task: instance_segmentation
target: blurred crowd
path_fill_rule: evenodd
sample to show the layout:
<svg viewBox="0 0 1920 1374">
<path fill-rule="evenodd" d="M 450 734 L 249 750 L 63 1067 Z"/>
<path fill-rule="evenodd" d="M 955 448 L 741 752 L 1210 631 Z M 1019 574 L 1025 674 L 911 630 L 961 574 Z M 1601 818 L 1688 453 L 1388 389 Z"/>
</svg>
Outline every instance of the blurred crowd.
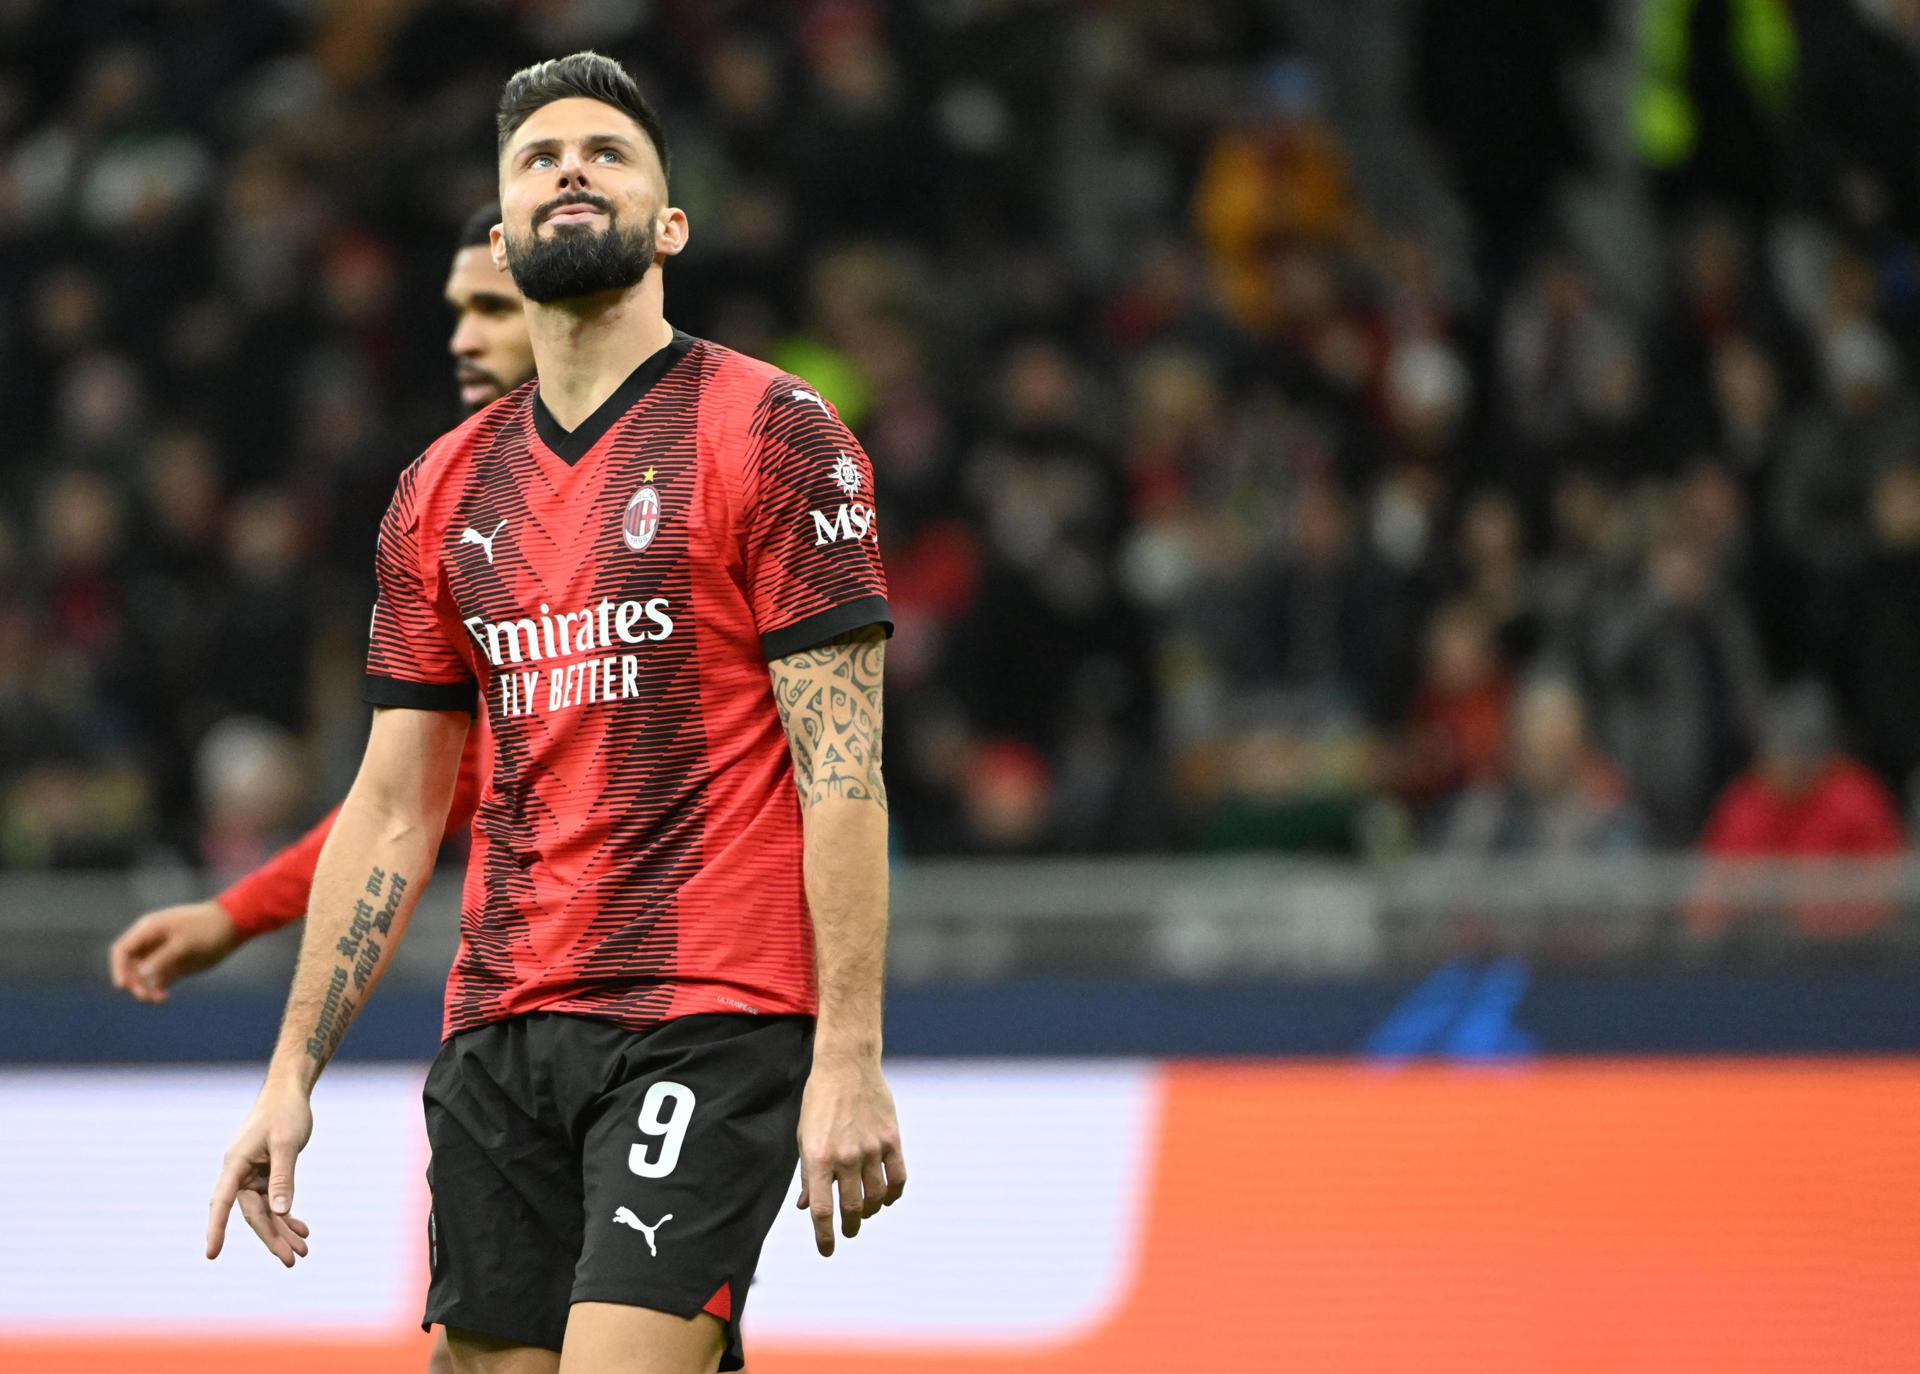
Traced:
<svg viewBox="0 0 1920 1374">
<path fill-rule="evenodd" d="M 1278 3 L 1010 0 L 791 3 L 408 0 L 376 5 L 147 0 L 0 0 L 0 399 L 10 453 L 0 468 L 0 866 L 256 862 L 344 791 L 366 724 L 357 696 L 375 525 L 400 467 L 458 417 L 439 293 L 461 220 L 493 193 L 491 113 L 500 80 L 523 62 L 589 45 L 625 60 L 665 114 L 693 242 L 666 277 L 674 323 L 800 372 L 833 399 L 875 459 L 894 614 L 887 765 L 900 844 L 914 854 L 1263 847 L 1335 852 L 1606 852 L 1705 845 L 1722 853 L 1885 853 L 1903 849 L 1920 742 L 1920 254 L 1920 5 L 1910 0 L 1646 0 L 1640 5 L 1454 0 L 1381 5 L 1408 38 L 1392 86 L 1419 156 L 1464 218 L 1466 239 L 1369 204 L 1357 172 L 1378 151 L 1343 127 L 1329 70 Z M 1601 70 L 1619 94 L 1613 116 L 1583 114 L 1573 76 Z M 1652 225 L 1650 254 L 1591 232 L 1627 208 Z M 1609 126 L 1627 163 L 1607 172 Z"/>
</svg>

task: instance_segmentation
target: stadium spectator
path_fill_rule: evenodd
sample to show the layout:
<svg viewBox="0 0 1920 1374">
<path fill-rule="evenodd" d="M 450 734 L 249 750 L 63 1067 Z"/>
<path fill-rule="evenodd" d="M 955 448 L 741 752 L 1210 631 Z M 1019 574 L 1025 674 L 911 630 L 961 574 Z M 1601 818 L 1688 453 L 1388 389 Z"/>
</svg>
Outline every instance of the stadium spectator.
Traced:
<svg viewBox="0 0 1920 1374">
<path fill-rule="evenodd" d="M 1641 847 L 1641 829 L 1628 801 L 1626 785 L 1620 774 L 1594 749 L 1589 736 L 1585 704 L 1576 688 L 1562 679 L 1544 678 L 1533 681 L 1520 693 L 1514 711 L 1511 775 L 1507 782 L 1471 789 L 1459 799 L 1439 830 L 1441 849 L 1463 855 L 1596 855 L 1630 853 Z"/>
<path fill-rule="evenodd" d="M 1718 580 L 1712 557 L 1676 528 L 1658 532 L 1648 545 L 1638 577 L 1604 606 L 1592 630 L 1593 666 L 1600 739 L 1626 775 L 1653 842 L 1671 847 L 1691 843 L 1716 792 L 1745 756 L 1765 687 L 1764 670 L 1748 615 L 1735 593 Z"/>
<path fill-rule="evenodd" d="M 1217 134 L 1199 174 L 1194 213 L 1197 232 L 1209 251 L 1228 306 L 1240 323 L 1256 333 L 1275 333 L 1295 325 L 1283 277 L 1288 248 L 1298 244 L 1339 245 L 1353 234 L 1358 224 L 1340 140 L 1323 116 L 1319 80 L 1310 66 L 1297 59 L 1279 59 L 1258 71 L 1244 121 Z"/>
<path fill-rule="evenodd" d="M 1638 342 L 1626 318 L 1602 301 L 1598 289 L 1582 266 L 1562 251 L 1544 255 L 1530 278 L 1510 297 L 1500 322 L 1498 344 L 1503 412 L 1524 456 L 1505 477 L 1534 485 L 1566 466 L 1606 461 L 1617 475 L 1628 476 L 1648 466 L 1645 447 L 1632 432 L 1642 405 Z"/>
<path fill-rule="evenodd" d="M 1725 446 L 1724 460 L 1751 474 L 1763 466 L 1769 427 L 1778 419 L 1781 398 L 1771 353 L 1791 341 L 1784 310 L 1755 259 L 1755 248 L 1735 221 L 1723 214 L 1701 213 L 1678 237 L 1669 291 L 1649 340 L 1655 402 L 1659 423 L 1659 463 L 1669 471 Z"/>
<path fill-rule="evenodd" d="M 1705 446 L 1734 470 L 1754 481 L 1770 473 L 1779 457 L 1785 396 L 1776 359 L 1749 334 L 1731 334 L 1714 348 L 1711 359 L 1711 437 Z"/>
<path fill-rule="evenodd" d="M 1704 836 L 1704 850 L 1718 857 L 1881 855 L 1898 851 L 1901 837 L 1897 809 L 1887 787 L 1840 748 L 1837 721 L 1829 697 L 1819 686 L 1802 683 L 1783 691 L 1768 707 L 1757 765 L 1736 779 L 1719 800 Z"/>
<path fill-rule="evenodd" d="M 1868 319 L 1844 317 L 1827 328 L 1819 341 L 1825 396 L 1809 403 L 1796 420 L 1784 447 L 1772 487 L 1771 513 L 1776 536 L 1795 575 L 1793 630 L 1807 657 L 1801 667 L 1824 673 L 1833 672 L 1845 651 L 1846 593 L 1866 561 L 1872 542 L 1872 493 L 1880 474 L 1920 454 L 1920 405 L 1905 384 L 1903 362 L 1887 333 Z"/>
<path fill-rule="evenodd" d="M 1756 765 L 1733 782 L 1719 800 L 1703 836 L 1704 853 L 1718 860 L 1795 859 L 1870 859 L 1896 856 L 1903 847 L 1902 829 L 1892 793 L 1867 768 L 1841 750 L 1837 720 L 1829 695 L 1815 684 L 1802 683 L 1783 691 L 1769 706 Z M 1796 924 L 1807 933 L 1834 936 L 1859 934 L 1885 921 L 1893 909 L 1888 901 L 1851 901 L 1810 895 L 1788 903 Z M 1695 929 L 1710 930 L 1731 917 L 1733 905 L 1708 902 L 1694 912 Z"/>
<path fill-rule="evenodd" d="M 296 745 L 289 732 L 265 720 L 235 715 L 218 722 L 202 739 L 195 760 L 201 791 L 207 797 L 206 821 L 198 844 L 211 872 L 225 879 L 257 865 L 293 834 L 302 782 Z"/>
<path fill-rule="evenodd" d="M 1511 661 L 1528 661 L 1541 645 L 1543 627 L 1536 599 L 1539 593 L 1529 561 L 1519 506 L 1502 490 L 1483 490 L 1464 507 L 1457 540 L 1457 580 L 1461 594 L 1471 599 L 1492 624 L 1501 650 Z"/>
<path fill-rule="evenodd" d="M 1416 335 L 1399 343 L 1387 359 L 1384 382 L 1384 439 L 1398 465 L 1411 466 L 1441 481 L 1457 483 L 1466 478 L 1484 476 L 1497 466 L 1469 448 L 1468 415 L 1474 396 L 1473 378 L 1458 351 L 1440 339 Z"/>
<path fill-rule="evenodd" d="M 1425 670 L 1412 700 L 1399 768 L 1399 791 L 1419 811 L 1443 806 L 1466 788 L 1497 783 L 1508 752 L 1507 733 L 1512 694 L 1511 673 L 1498 648 L 1491 618 L 1473 602 L 1462 599 L 1439 609 L 1427 627 Z"/>
<path fill-rule="evenodd" d="M 1920 466 L 1906 464 L 1883 474 L 1874 493 L 1875 547 L 1849 600 L 1851 607 L 1849 671 L 1843 675 L 1851 690 L 1850 702 L 1864 756 L 1884 780 L 1903 791 L 1911 790 L 1920 761 L 1920 711 L 1915 711 L 1914 686 L 1920 682 L 1920 502 Z"/>
</svg>

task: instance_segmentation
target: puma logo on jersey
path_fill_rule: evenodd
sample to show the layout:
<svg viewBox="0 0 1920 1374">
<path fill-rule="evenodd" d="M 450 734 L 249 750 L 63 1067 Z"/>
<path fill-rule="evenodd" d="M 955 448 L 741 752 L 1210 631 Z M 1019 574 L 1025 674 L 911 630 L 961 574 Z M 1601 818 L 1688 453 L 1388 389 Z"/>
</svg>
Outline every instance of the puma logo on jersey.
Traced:
<svg viewBox="0 0 1920 1374">
<path fill-rule="evenodd" d="M 810 402 L 818 406 L 825 413 L 831 413 L 823 399 L 813 391 L 803 387 L 794 389 L 790 397 L 797 402 Z"/>
<path fill-rule="evenodd" d="M 502 519 L 491 534 L 482 535 L 476 530 L 470 527 L 464 529 L 459 543 L 463 546 L 470 543 L 481 546 L 486 554 L 487 561 L 491 565 L 494 559 L 493 541 L 508 521 Z"/>
<path fill-rule="evenodd" d="M 615 1223 L 628 1226 L 641 1232 L 648 1243 L 650 1255 L 658 1255 L 654 1236 L 658 1229 L 673 1218 L 673 1214 L 666 1214 L 657 1222 L 650 1226 L 644 1223 L 627 1207 L 621 1205 L 612 1218 Z"/>
</svg>

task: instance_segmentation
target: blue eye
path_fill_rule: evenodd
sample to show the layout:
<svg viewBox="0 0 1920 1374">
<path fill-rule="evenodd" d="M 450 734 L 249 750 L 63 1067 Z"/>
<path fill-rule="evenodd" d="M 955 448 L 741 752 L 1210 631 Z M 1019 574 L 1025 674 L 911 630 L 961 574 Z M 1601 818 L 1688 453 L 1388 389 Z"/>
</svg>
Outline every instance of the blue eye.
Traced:
<svg viewBox="0 0 1920 1374">
<path fill-rule="evenodd" d="M 620 155 L 616 150 L 610 149 L 602 149 L 597 156 L 610 159 L 616 162 L 620 160 Z"/>
<path fill-rule="evenodd" d="M 535 169 L 539 168 L 544 164 L 552 164 L 554 161 L 550 155 L 544 154 L 538 154 L 529 160 L 528 164 L 529 168 Z"/>
</svg>

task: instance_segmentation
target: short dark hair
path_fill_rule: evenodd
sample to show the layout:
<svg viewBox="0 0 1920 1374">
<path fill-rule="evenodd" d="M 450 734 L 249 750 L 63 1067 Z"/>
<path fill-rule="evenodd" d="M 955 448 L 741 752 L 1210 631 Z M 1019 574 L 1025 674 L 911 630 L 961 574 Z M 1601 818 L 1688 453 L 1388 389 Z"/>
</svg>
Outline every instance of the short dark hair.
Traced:
<svg viewBox="0 0 1920 1374">
<path fill-rule="evenodd" d="M 513 133 L 534 113 L 550 103 L 569 98 L 586 98 L 608 104 L 628 115 L 649 136 L 665 173 L 669 168 L 670 159 L 665 133 L 659 117 L 625 69 L 617 61 L 591 51 L 584 51 L 537 63 L 516 72 L 503 87 L 497 113 L 498 154 L 503 153 Z"/>
<path fill-rule="evenodd" d="M 501 220 L 501 211 L 498 202 L 490 202 L 475 209 L 462 226 L 456 246 L 456 251 L 477 247 L 490 247 L 491 228 Z"/>
</svg>

